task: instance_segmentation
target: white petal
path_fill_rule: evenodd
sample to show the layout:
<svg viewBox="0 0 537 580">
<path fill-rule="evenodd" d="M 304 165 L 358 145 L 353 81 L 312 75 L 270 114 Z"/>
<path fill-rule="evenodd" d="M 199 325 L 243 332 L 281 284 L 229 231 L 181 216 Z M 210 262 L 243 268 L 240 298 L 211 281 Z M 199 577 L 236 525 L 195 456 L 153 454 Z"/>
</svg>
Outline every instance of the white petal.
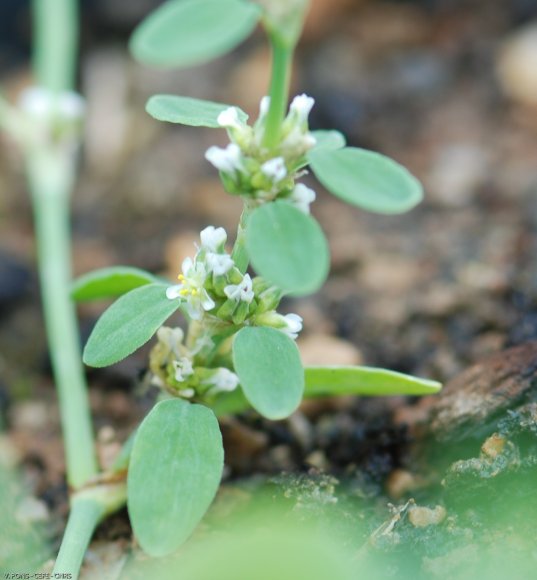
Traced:
<svg viewBox="0 0 537 580">
<path fill-rule="evenodd" d="M 300 121 L 307 121 L 308 116 L 315 102 L 313 98 L 306 95 L 305 93 L 294 98 L 290 106 L 290 110 L 298 115 Z"/>
<path fill-rule="evenodd" d="M 181 268 L 182 272 L 184 276 L 188 276 L 190 271 L 193 267 L 194 263 L 192 259 L 193 258 L 188 257 L 183 260 Z"/>
<path fill-rule="evenodd" d="M 275 182 L 281 181 L 287 175 L 287 171 L 283 157 L 276 157 L 264 163 L 261 167 L 262 173 L 272 181 Z"/>
<path fill-rule="evenodd" d="M 213 226 L 209 226 L 200 232 L 200 236 L 202 247 L 210 252 L 217 252 L 219 248 L 223 247 L 227 239 L 227 235 L 225 229 L 221 227 L 217 228 Z"/>
<path fill-rule="evenodd" d="M 222 127 L 229 128 L 241 128 L 242 125 L 239 119 L 238 113 L 238 109 L 235 107 L 230 107 L 218 114 L 217 120 L 218 124 Z"/>
<path fill-rule="evenodd" d="M 205 255 L 205 260 L 209 271 L 214 273 L 215 275 L 219 276 L 223 275 L 229 271 L 234 265 L 232 258 L 227 254 L 218 254 L 210 252 Z"/>
<path fill-rule="evenodd" d="M 183 287 L 182 283 L 178 285 L 172 286 L 167 288 L 166 293 L 166 297 L 171 300 L 179 298 L 183 298 L 182 297 L 179 292 Z"/>
<path fill-rule="evenodd" d="M 201 300 L 200 298 L 202 308 L 206 311 L 212 310 L 215 306 L 215 302 L 213 301 L 205 290 L 202 290 L 201 293 Z"/>
</svg>

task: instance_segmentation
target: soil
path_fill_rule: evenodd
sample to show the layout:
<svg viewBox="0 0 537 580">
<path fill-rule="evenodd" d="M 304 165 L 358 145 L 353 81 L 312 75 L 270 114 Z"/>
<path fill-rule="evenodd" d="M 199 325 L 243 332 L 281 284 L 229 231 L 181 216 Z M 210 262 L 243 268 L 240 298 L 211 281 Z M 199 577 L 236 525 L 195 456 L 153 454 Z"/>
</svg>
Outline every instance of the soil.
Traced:
<svg viewBox="0 0 537 580">
<path fill-rule="evenodd" d="M 536 33 L 537 7 L 529 1 L 443 0 L 333 2 L 315 1 L 315 11 L 298 52 L 292 90 L 316 97 L 311 128 L 334 128 L 347 133 L 349 144 L 381 151 L 405 165 L 425 183 L 426 200 L 408 215 L 388 217 L 368 214 L 332 198 L 309 176 L 305 179 L 319 194 L 313 211 L 328 235 L 332 256 L 331 278 L 315 297 L 286 300 L 283 310 L 303 315 L 306 327 L 299 342 L 305 360 L 329 363 L 377 365 L 449 383 L 438 397 L 307 401 L 288 421 L 268 422 L 251 413 L 221 421 L 227 453 L 224 484 L 206 525 L 218 528 L 220 519 L 244 508 L 259 489 L 283 500 L 286 507 L 307 519 L 330 511 L 356 553 L 356 567 L 384 577 L 448 578 L 499 577 L 508 564 L 511 577 L 525 577 L 527 560 L 534 557 L 536 433 L 537 288 L 534 263 L 537 247 L 537 93 L 535 77 L 519 63 L 537 55 Z M 237 200 L 225 195 L 202 153 L 213 143 L 224 144 L 223 134 L 157 123 L 144 113 L 143 103 L 152 93 L 165 92 L 236 103 L 255 117 L 259 98 L 266 91 L 268 52 L 259 30 L 241 49 L 217 62 L 181 72 L 155 72 L 134 64 L 125 50 L 128 33 L 153 2 L 146 0 L 125 11 L 124 3 L 114 1 L 85 6 L 80 84 L 89 101 L 85 143 L 73 206 L 74 274 L 110 264 L 132 265 L 174 277 L 184 256 L 192 253 L 198 231 L 208 223 L 234 230 L 240 210 Z M 0 162 L 0 348 L 1 463 L 18 468 L 29 498 L 18 518 L 42 531 L 52 554 L 59 544 L 68 507 L 58 412 L 40 310 L 31 209 L 17 152 L 4 140 Z M 151 406 L 156 394 L 144 387 L 147 348 L 112 368 L 88 372 L 92 409 L 102 465 L 110 464 L 122 443 Z M 125 510 L 100 525 L 85 565 L 85 578 L 117 577 L 125 558 L 138 559 Z M 29 81 L 24 33 L 0 45 L 3 86 L 11 96 Z M 80 307 L 81 336 L 84 341 L 105 305 L 93 304 Z M 497 545 L 513 556 L 503 565 Z"/>
</svg>

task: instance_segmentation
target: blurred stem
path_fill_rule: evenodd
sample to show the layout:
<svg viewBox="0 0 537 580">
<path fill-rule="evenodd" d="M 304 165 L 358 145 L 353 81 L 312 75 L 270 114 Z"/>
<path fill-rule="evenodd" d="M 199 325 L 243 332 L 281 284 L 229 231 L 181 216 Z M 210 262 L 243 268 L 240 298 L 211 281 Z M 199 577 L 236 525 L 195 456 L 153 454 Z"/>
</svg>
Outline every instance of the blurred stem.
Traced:
<svg viewBox="0 0 537 580">
<path fill-rule="evenodd" d="M 29 150 L 27 157 L 27 170 L 33 201 L 42 296 L 47 334 L 60 405 L 61 419 L 65 442 L 68 483 L 75 488 L 80 487 L 98 472 L 94 444 L 87 388 L 84 377 L 75 311 L 69 292 L 71 278 L 70 271 L 71 256 L 70 251 L 69 196 L 74 180 L 74 160 L 69 151 L 51 145 Z"/>
<path fill-rule="evenodd" d="M 285 116 L 288 98 L 293 50 L 287 45 L 276 35 L 271 35 L 272 59 L 272 74 L 270 88 L 270 104 L 266 119 L 265 132 L 263 141 L 263 145 L 269 149 L 274 149 L 278 144 L 281 130 L 281 126 Z"/>
<path fill-rule="evenodd" d="M 76 71 L 76 64 L 78 53 L 78 5 L 77 0 L 33 0 L 34 52 L 34 59 L 33 63 L 37 84 L 55 93 L 72 90 L 75 85 Z"/>
<path fill-rule="evenodd" d="M 244 274 L 248 268 L 249 260 L 248 254 L 246 248 L 246 225 L 250 211 L 249 207 L 245 205 L 239 221 L 236 240 L 232 252 L 232 258 L 239 270 Z"/>
</svg>

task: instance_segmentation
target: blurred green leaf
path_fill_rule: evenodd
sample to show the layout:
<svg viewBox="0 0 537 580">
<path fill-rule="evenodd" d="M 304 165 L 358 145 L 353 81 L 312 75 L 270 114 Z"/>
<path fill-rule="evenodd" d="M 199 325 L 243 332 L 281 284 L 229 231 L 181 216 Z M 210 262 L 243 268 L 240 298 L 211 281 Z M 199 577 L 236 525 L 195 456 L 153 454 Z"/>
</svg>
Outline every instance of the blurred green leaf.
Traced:
<svg viewBox="0 0 537 580">
<path fill-rule="evenodd" d="M 388 396 L 393 395 L 424 395 L 437 393 L 443 386 L 438 382 L 379 368 L 360 366 L 330 366 L 322 367 L 305 367 L 305 397 L 336 395 Z"/>
<path fill-rule="evenodd" d="M 219 114 L 230 107 L 229 105 L 198 99 L 171 95 L 154 95 L 148 101 L 146 107 L 146 111 L 153 117 L 158 120 L 168 122 L 192 126 L 200 126 L 214 128 L 219 128 L 220 126 L 217 121 Z M 249 116 L 243 111 L 237 108 L 239 119 L 245 123 Z"/>
<path fill-rule="evenodd" d="M 404 167 L 391 159 L 380 154 L 362 149 L 346 147 L 338 150 L 319 148 L 312 150 L 308 155 L 312 170 L 321 183 L 332 193 L 347 202 L 372 212 L 387 214 L 397 214 L 410 210 L 422 200 L 423 195 L 421 183 Z"/>
<path fill-rule="evenodd" d="M 133 56 L 142 63 L 165 68 L 189 66 L 209 61 L 230 51 L 243 41 L 254 29 L 261 16 L 261 10 L 257 5 L 239 0 L 170 0 L 150 14 L 136 29 L 131 37 L 130 46 Z"/>
<path fill-rule="evenodd" d="M 98 321 L 84 349 L 84 361 L 87 365 L 95 367 L 104 367 L 118 362 L 136 350 L 148 341 L 158 329 L 182 304 L 177 300 L 169 300 L 166 296 L 166 285 L 160 284 L 150 284 L 137 288 L 122 296 L 107 309 Z"/>
<path fill-rule="evenodd" d="M 206 407 L 175 399 L 160 402 L 151 411 L 139 427 L 130 459 L 127 484 L 129 514 L 135 535 L 144 551 L 153 556 L 161 556 L 173 552 L 189 537 L 209 507 L 218 489 L 223 469 L 224 452 L 218 422 L 213 412 Z"/>
<path fill-rule="evenodd" d="M 74 281 L 71 292 L 72 298 L 76 301 L 85 301 L 109 298 L 115 298 L 124 294 L 138 287 L 152 283 L 164 282 L 148 272 L 137 268 L 124 266 L 117 266 L 97 270 L 90 272 L 79 277 Z"/>
<path fill-rule="evenodd" d="M 325 236 L 315 219 L 283 201 L 279 201 L 258 207 L 248 219 L 246 235 L 246 246 L 254 269 L 262 276 L 286 292 L 296 295 L 305 295 L 315 292 L 323 283 L 327 276 L 329 268 L 329 251 Z"/>
<path fill-rule="evenodd" d="M 233 341 L 233 359 L 235 371 L 239 377 L 244 394 L 253 407 L 262 415 L 272 420 L 283 419 L 295 411 L 301 400 L 304 387 L 304 374 L 298 350 L 294 341 L 283 333 L 277 330 L 266 327 L 245 327 L 238 332 Z"/>
<path fill-rule="evenodd" d="M 346 140 L 344 135 L 338 131 L 334 130 L 316 130 L 310 132 L 316 140 L 316 143 L 312 151 L 323 149 L 335 150 L 343 148 L 346 144 Z"/>
</svg>

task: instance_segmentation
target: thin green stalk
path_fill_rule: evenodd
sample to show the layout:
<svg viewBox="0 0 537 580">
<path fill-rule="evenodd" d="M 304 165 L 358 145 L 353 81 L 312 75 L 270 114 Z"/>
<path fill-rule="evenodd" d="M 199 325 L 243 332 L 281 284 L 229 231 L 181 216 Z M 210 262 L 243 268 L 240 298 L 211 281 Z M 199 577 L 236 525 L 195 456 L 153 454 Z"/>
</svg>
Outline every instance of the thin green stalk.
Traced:
<svg viewBox="0 0 537 580">
<path fill-rule="evenodd" d="M 278 144 L 280 136 L 281 126 L 285 115 L 288 99 L 292 58 L 293 50 L 278 37 L 275 35 L 271 36 L 272 56 L 272 74 L 270 88 L 270 105 L 266 120 L 265 131 L 263 145 L 269 149 L 275 148 Z"/>
<path fill-rule="evenodd" d="M 76 73 L 76 64 L 78 52 L 78 2 L 74 0 L 33 0 L 34 52 L 34 59 L 33 66 L 36 77 L 37 84 L 55 93 L 63 91 L 72 90 L 75 85 Z"/>
<path fill-rule="evenodd" d="M 232 252 L 232 258 L 236 266 L 241 272 L 245 273 L 248 267 L 249 259 L 246 247 L 246 224 L 250 211 L 246 204 L 241 215 L 237 231 L 237 237 Z"/>
<path fill-rule="evenodd" d="M 58 556 L 54 568 L 54 577 L 62 577 L 76 579 L 78 577 L 81 565 L 86 551 L 92 536 L 99 522 L 103 517 L 105 513 L 105 507 L 95 500 L 82 498 L 73 500 L 71 506 L 69 517 Z"/>
<path fill-rule="evenodd" d="M 54 572 L 54 578 L 70 578 L 74 580 L 78 578 L 81 565 L 86 551 L 92 536 L 98 524 L 109 514 L 120 508 L 126 502 L 126 486 L 124 481 L 108 483 L 103 482 L 93 487 L 86 488 L 74 495 L 72 499 L 70 512 L 59 553 L 55 563 Z M 70 574 L 70 576 L 60 576 L 63 574 Z"/>
<path fill-rule="evenodd" d="M 59 397 L 61 418 L 66 450 L 67 477 L 69 484 L 75 488 L 81 486 L 98 473 L 87 391 L 82 364 L 75 310 L 69 295 L 70 279 L 70 266 L 69 195 L 73 185 L 74 167 L 72 156 L 62 148 L 41 148 L 28 152 L 27 165 L 28 177 L 33 199 L 40 276 L 46 327 L 54 373 Z"/>
</svg>

